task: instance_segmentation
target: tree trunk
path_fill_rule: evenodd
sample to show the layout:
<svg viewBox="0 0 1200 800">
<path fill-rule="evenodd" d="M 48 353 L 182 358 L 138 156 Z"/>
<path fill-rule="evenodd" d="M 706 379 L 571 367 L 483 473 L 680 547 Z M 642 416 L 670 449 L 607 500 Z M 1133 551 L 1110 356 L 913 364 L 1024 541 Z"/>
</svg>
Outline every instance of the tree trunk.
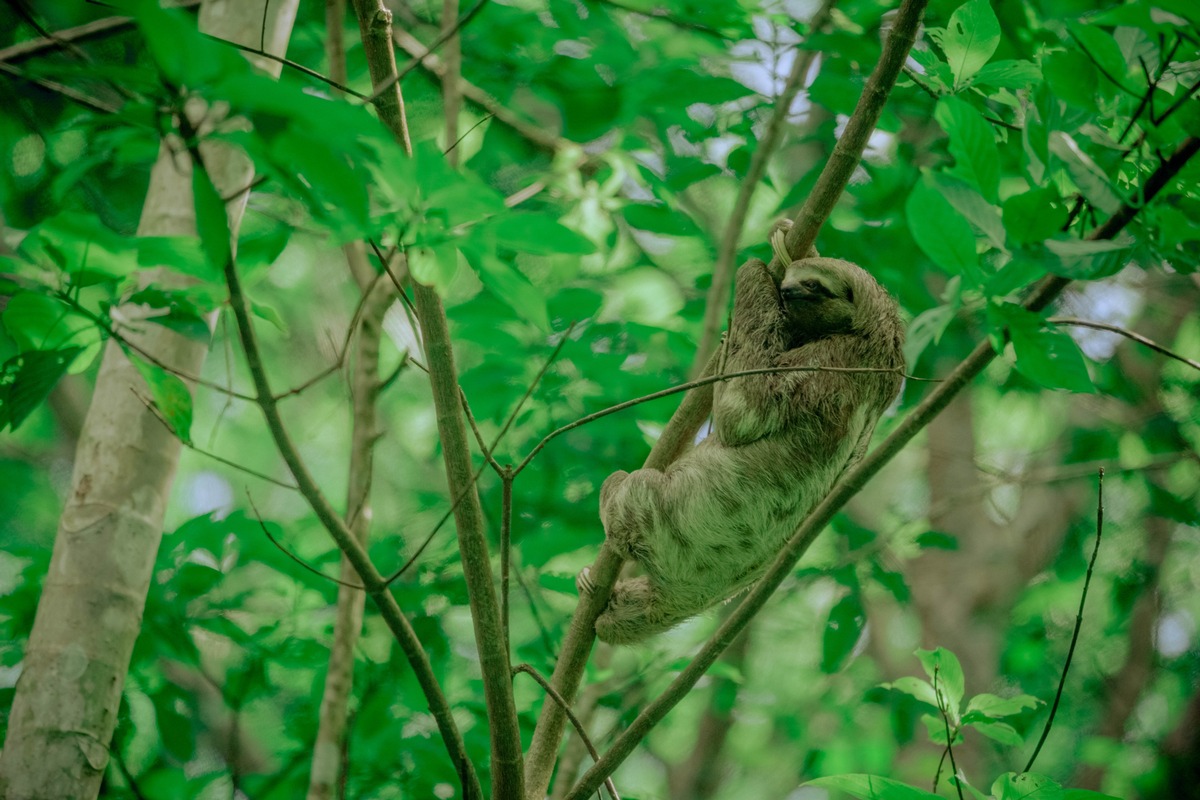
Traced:
<svg viewBox="0 0 1200 800">
<path fill-rule="evenodd" d="M 107 344 L 76 454 L 71 490 L 64 508 L 10 715 L 5 747 L 0 754 L 0 796 L 10 800 L 95 798 L 106 767 L 123 684 L 140 624 L 181 444 L 137 397 L 147 393 L 143 378 L 114 341 Z M 185 154 L 178 158 L 164 145 L 153 169 L 138 232 L 142 235 L 196 235 L 190 164 Z M 200 9 L 200 29 L 214 36 L 258 47 L 262 28 L 262 5 L 216 0 Z M 172 368 L 193 374 L 200 369 L 208 346 L 155 325 L 143 332 L 123 330 L 125 336 Z M 246 187 L 252 176 L 252 166 L 240 152 L 207 144 L 202 146 L 214 167 L 214 180 L 223 195 Z M 282 54 L 295 17 L 296 0 L 270 4 L 266 48 Z M 231 231 L 236 231 L 246 201 L 244 192 L 228 206 Z M 160 285 L 179 282 L 166 268 L 148 272 L 146 279 Z M 278 74 L 278 63 L 266 64 Z"/>
</svg>

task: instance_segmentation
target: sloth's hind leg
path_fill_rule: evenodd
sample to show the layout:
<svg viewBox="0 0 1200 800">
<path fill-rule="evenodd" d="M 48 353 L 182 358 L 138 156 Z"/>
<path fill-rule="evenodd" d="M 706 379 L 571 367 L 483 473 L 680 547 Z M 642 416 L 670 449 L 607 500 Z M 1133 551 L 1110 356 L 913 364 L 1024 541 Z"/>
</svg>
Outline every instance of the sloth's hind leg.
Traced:
<svg viewBox="0 0 1200 800">
<path fill-rule="evenodd" d="M 652 585 L 647 577 L 643 576 L 632 579 L 619 581 L 615 586 L 607 606 L 596 622 L 597 637 L 610 644 L 626 644 L 639 641 L 657 633 L 665 631 L 682 621 L 683 617 L 670 611 L 659 591 Z"/>
</svg>

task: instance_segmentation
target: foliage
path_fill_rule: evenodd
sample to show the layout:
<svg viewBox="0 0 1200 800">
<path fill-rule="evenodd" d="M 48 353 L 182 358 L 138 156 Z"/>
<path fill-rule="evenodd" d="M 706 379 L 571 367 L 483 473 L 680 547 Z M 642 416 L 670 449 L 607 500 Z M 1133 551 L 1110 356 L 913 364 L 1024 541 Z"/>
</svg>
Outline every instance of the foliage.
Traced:
<svg viewBox="0 0 1200 800">
<path fill-rule="evenodd" d="M 285 416 L 327 495 L 343 494 L 349 423 L 341 356 L 359 298 L 336 247 L 352 240 L 405 251 L 412 278 L 436 287 L 448 308 L 463 391 L 487 443 L 533 387 L 494 454 L 500 464 L 518 463 L 551 431 L 596 410 L 682 382 L 689 371 L 719 235 L 797 46 L 819 49 L 819 66 L 756 193 L 738 254 L 767 257 L 766 227 L 802 203 L 877 57 L 883 1 L 844 0 L 826 31 L 808 32 L 804 4 L 547 2 L 489 3 L 463 30 L 464 76 L 509 115 L 469 102 L 460 116 L 461 141 L 444 141 L 438 80 L 417 68 L 402 83 L 416 152 L 408 159 L 364 104 L 293 68 L 273 82 L 235 50 L 198 34 L 191 12 L 134 3 L 133 23 L 81 44 L 92 60 L 59 46 L 17 59 L 1 87 L 0 262 L 0 506 L 0 710 L 7 711 L 42 583 L 82 415 L 69 399 L 94 383 L 104 342 L 115 338 L 147 382 L 142 396 L 186 447 L 113 742 L 105 796 L 294 797 L 305 790 L 337 595 L 337 552 L 294 490 L 253 404 L 221 270 L 232 257 L 245 281 L 274 384 L 285 389 Z M 952 495 L 911 447 L 833 527 L 755 626 L 744 661 L 721 663 L 616 775 L 623 796 L 666 797 L 715 707 L 733 727 L 719 757 L 724 797 L 817 797 L 818 788 L 861 797 L 1095 798 L 1168 796 L 1179 766 L 1163 748 L 1196 689 L 1200 373 L 1021 306 L 1028 285 L 1050 274 L 1077 281 L 1062 313 L 1143 330 L 1177 353 L 1200 354 L 1195 274 L 1200 266 L 1200 167 L 1193 159 L 1152 204 L 1140 202 L 1151 174 L 1200 128 L 1198 8 L 1185 0 L 1136 0 L 1100 9 L 1076 0 L 932 2 L 923 34 L 856 179 L 821 234 L 820 250 L 867 266 L 909 315 L 909 374 L 937 378 L 982 339 L 1002 356 L 969 391 L 976 419 L 957 432 L 972 443 L 970 500 Z M 486 785 L 489 732 L 455 534 L 438 527 L 449 506 L 431 402 L 413 322 L 399 303 L 388 315 L 370 556 L 385 575 L 421 554 L 391 590 L 420 637 Z M 550 674 L 574 600 L 574 577 L 601 541 L 595 497 L 606 474 L 637 465 L 674 406 L 666 399 L 598 419 L 551 440 L 513 485 L 512 658 Z M 355 662 L 346 797 L 455 797 L 460 788 L 413 672 L 378 616 L 369 610 Z M 228 108 L 228 115 L 185 145 L 238 147 L 256 166 L 246 219 L 231 244 L 221 196 L 201 170 L 193 181 L 198 237 L 139 236 L 137 217 L 159 143 L 189 99 Z M 710 615 L 598 667 L 587 678 L 603 685 L 593 727 L 601 746 L 663 688 L 714 623 Z M 1093 509 L 1085 482 L 1098 462 L 1111 465 L 1113 545 L 1103 552 L 1076 664 L 1038 773 L 1006 772 L 1040 731 L 1070 633 Z M 211 345 L 202 376 L 176 376 L 138 347 L 139 335 L 160 327 Z M 303 4 L 287 58 L 327 75 L 321 4 Z M 1137 719 L 1108 730 L 1125 666 L 1149 641 L 1157 630 L 1156 658 L 1134 690 Z M 41 22 L 56 31 L 111 12 L 82 2 L 36 9 Z M 961 744 L 973 771 L 926 792 L 947 743 Z M 494 553 L 499 541 L 501 482 L 486 470 L 478 481 Z M 929 602 L 921 565 L 932 561 L 962 577 L 957 592 Z M 515 679 L 516 703 L 527 738 L 544 697 L 533 681 Z M 408 3 L 411 32 L 432 41 L 441 4 Z M 348 39 L 351 87 L 371 94 L 358 35 Z M 976 529 L 941 530 L 947 504 L 977 510 Z M 1112 239 L 1087 239 L 1127 203 L 1138 212 Z M 929 384 L 912 379 L 882 434 L 921 399 Z M 27 18 L 0 30 L 4 47 L 41 38 Z M 1077 765 L 1106 767 L 1102 784 L 1073 790 Z M 948 634 L 933 619 L 958 602 L 970 607 Z M 944 645 L 916 656 L 928 680 L 905 676 L 917 643 Z M 52 89 L 64 83 L 102 101 L 103 111 Z M 969 636 L 983 630 L 989 643 L 979 667 Z M 540 367 L 565 338 L 561 354 L 538 382 Z M 453 145 L 463 166 L 451 169 L 442 153 Z M 968 782 L 999 774 L 986 793 Z M 934 747 L 913 741 L 919 724 Z M 230 724 L 244 734 L 231 752 Z M 161 280 L 160 266 L 188 283 Z"/>
</svg>

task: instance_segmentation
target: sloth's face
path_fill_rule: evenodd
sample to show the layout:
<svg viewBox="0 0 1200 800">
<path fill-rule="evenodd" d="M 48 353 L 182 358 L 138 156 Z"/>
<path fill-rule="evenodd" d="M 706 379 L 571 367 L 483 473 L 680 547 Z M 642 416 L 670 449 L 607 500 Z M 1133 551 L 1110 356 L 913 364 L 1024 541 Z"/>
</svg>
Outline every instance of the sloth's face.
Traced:
<svg viewBox="0 0 1200 800">
<path fill-rule="evenodd" d="M 787 268 L 780 287 L 780 299 L 792 336 L 792 347 L 836 334 L 852 332 L 855 308 L 853 287 L 835 259 L 818 259 L 795 261 Z"/>
</svg>

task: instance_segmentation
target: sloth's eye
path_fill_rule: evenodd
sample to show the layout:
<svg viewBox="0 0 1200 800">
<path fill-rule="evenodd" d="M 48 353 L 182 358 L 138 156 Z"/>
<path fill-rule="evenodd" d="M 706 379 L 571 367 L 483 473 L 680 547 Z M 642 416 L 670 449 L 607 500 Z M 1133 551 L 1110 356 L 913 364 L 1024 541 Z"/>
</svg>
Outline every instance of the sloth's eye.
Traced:
<svg viewBox="0 0 1200 800">
<path fill-rule="evenodd" d="M 819 281 L 815 279 L 807 279 L 801 283 L 801 286 L 809 292 L 819 292 L 823 287 Z"/>
</svg>

